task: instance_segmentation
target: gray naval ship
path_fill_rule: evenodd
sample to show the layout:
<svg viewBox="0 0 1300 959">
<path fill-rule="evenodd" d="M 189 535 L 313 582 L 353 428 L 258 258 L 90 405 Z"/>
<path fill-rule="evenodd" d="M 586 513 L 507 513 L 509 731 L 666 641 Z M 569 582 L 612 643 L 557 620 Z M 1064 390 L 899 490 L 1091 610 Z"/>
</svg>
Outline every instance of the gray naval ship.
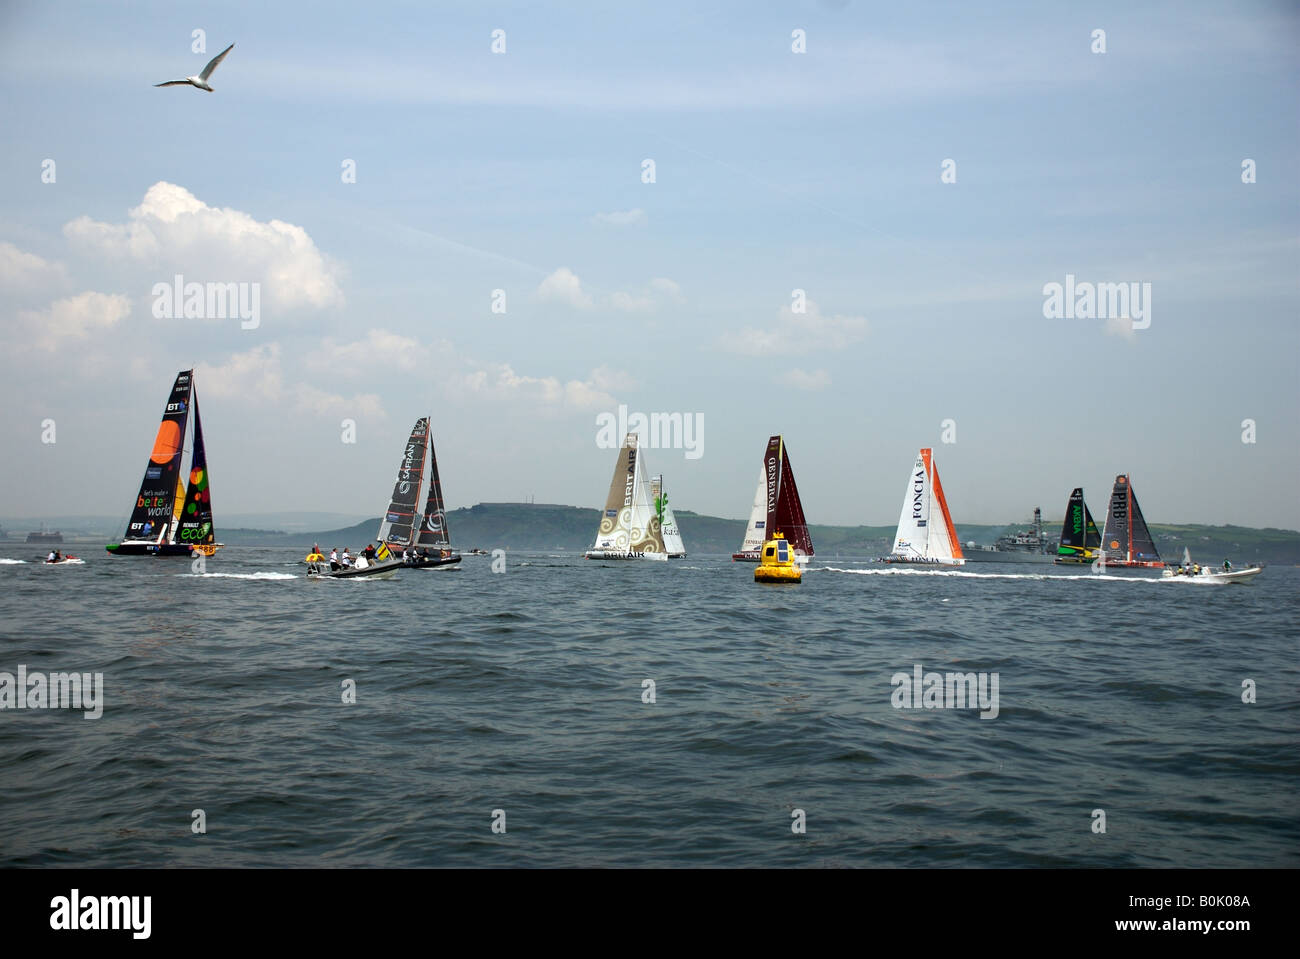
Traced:
<svg viewBox="0 0 1300 959">
<path fill-rule="evenodd" d="M 1041 508 L 1035 507 L 1031 529 L 1006 534 L 998 538 L 992 547 L 971 543 L 963 545 L 963 554 L 968 562 L 1027 563 L 1052 563 L 1056 552 L 1054 543 L 1050 544 L 1043 534 Z"/>
</svg>

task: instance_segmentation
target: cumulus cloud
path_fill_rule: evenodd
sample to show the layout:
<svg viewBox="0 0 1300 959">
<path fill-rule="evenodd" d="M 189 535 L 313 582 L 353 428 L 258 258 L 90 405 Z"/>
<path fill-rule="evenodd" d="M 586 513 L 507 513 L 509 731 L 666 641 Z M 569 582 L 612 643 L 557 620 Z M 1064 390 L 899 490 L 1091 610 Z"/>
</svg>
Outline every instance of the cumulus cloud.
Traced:
<svg viewBox="0 0 1300 959">
<path fill-rule="evenodd" d="M 91 333 L 114 327 L 130 314 L 131 302 L 125 295 L 88 292 L 57 300 L 44 310 L 24 310 L 19 312 L 19 322 L 28 329 L 30 343 L 36 348 L 51 352 L 76 341 L 85 340 Z"/>
<path fill-rule="evenodd" d="M 781 309 L 774 325 L 766 329 L 747 328 L 722 343 L 724 349 L 748 355 L 780 355 L 801 354 L 824 350 L 839 350 L 862 339 L 867 333 L 867 321 L 864 317 L 839 314 L 824 317 L 815 301 L 807 300 L 805 312 L 797 313 L 788 305 Z"/>
<path fill-rule="evenodd" d="M 1132 319 L 1128 317 L 1111 317 L 1105 320 L 1103 329 L 1106 334 L 1117 336 L 1130 341 L 1136 337 Z"/>
<path fill-rule="evenodd" d="M 196 367 L 196 379 L 202 383 L 204 395 L 261 408 L 277 408 L 299 414 L 329 416 L 387 416 L 378 395 L 362 393 L 345 396 L 322 390 L 309 383 L 295 381 L 287 386 L 281 358 L 281 346 L 272 342 L 232 356 L 225 363 L 217 364 L 198 363 Z"/>
<path fill-rule="evenodd" d="M 650 312 L 667 303 L 681 303 L 683 299 L 680 286 L 669 278 L 656 278 L 637 291 L 616 291 L 598 300 L 583 289 L 581 281 L 568 267 L 561 267 L 544 279 L 535 293 L 541 300 L 562 303 L 580 309 L 592 309 L 598 305 L 622 312 Z"/>
<path fill-rule="evenodd" d="M 319 347 L 304 356 L 303 363 L 307 370 L 331 378 L 367 376 L 379 371 L 390 373 L 415 373 L 429 370 L 434 350 L 412 338 L 381 329 L 370 329 L 364 339 L 347 343 L 339 342 L 330 337 L 325 338 Z M 440 353 L 449 354 L 453 348 L 445 340 L 434 345 Z"/>
<path fill-rule="evenodd" d="M 61 264 L 48 261 L 35 254 L 29 253 L 8 242 L 0 242 L 0 289 L 25 292 L 47 291 L 64 283 L 67 279 L 66 268 Z"/>
<path fill-rule="evenodd" d="M 581 309 L 591 308 L 594 304 L 591 296 L 582 290 L 581 281 L 568 267 L 561 267 L 543 279 L 536 292 L 540 300 L 563 303 Z"/>
<path fill-rule="evenodd" d="M 625 375 L 605 367 L 596 368 L 585 380 L 570 380 L 563 382 L 556 377 L 535 377 L 517 374 L 509 364 L 493 364 L 487 368 L 470 373 L 460 378 L 463 388 L 482 397 L 508 402 L 520 402 L 534 408 L 543 408 L 551 410 L 594 410 L 611 408 L 615 403 L 613 396 L 607 391 L 617 386 L 626 387 L 631 383 Z"/>
<path fill-rule="evenodd" d="M 609 296 L 608 305 L 614 309 L 626 312 L 650 312 L 667 303 L 679 303 L 683 301 L 680 286 L 669 278 L 655 278 L 637 293 L 618 291 Z"/>
<path fill-rule="evenodd" d="M 646 214 L 641 208 L 636 208 L 626 211 L 615 211 L 607 213 L 597 213 L 592 218 L 594 222 L 617 226 L 638 226 L 645 225 L 648 221 Z"/>
<path fill-rule="evenodd" d="M 182 273 L 189 282 L 260 282 L 269 304 L 278 309 L 306 308 L 319 309 L 342 304 L 343 296 L 337 280 L 338 268 L 328 261 L 302 227 L 275 219 L 261 222 L 243 211 L 209 206 L 182 186 L 160 181 L 149 188 L 140 205 L 129 210 L 124 223 L 103 223 L 83 215 L 65 225 L 64 234 L 74 247 L 91 254 L 168 272 L 162 279 L 171 280 L 171 273 Z"/>
<path fill-rule="evenodd" d="M 831 375 L 824 370 L 819 369 L 811 372 L 807 372 L 800 368 L 795 368 L 781 375 L 780 380 L 784 384 L 796 389 L 810 391 L 818 391 L 826 389 L 831 383 Z"/>
</svg>

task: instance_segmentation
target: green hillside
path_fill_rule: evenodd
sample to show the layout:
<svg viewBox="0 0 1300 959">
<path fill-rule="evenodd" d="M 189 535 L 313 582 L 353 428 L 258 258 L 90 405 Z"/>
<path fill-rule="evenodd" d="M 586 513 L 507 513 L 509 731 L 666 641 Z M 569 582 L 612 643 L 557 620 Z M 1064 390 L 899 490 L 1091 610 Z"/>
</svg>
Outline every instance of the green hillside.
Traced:
<svg viewBox="0 0 1300 959">
<path fill-rule="evenodd" d="M 549 504 L 485 503 L 447 515 L 453 540 L 460 549 L 551 550 L 577 553 L 591 546 L 600 516 L 600 510 Z M 1196 560 L 1216 563 L 1227 557 L 1238 563 L 1259 562 L 1289 564 L 1300 563 L 1300 531 L 1221 526 L 1149 524 L 1159 550 L 1166 559 L 1178 560 L 1185 545 Z M 813 525 L 809 528 L 819 557 L 873 557 L 889 552 L 895 527 Z M 234 544 L 288 545 L 309 547 L 314 541 L 327 549 L 332 546 L 359 548 L 372 541 L 379 525 L 378 517 L 349 528 L 305 534 L 233 530 L 221 531 L 222 541 Z M 717 518 L 682 510 L 675 512 L 688 553 L 729 554 L 739 547 L 745 527 L 745 520 Z M 960 541 L 988 545 L 1005 532 L 1022 526 L 957 526 Z M 1051 536 L 1060 528 L 1060 520 L 1044 523 Z"/>
</svg>

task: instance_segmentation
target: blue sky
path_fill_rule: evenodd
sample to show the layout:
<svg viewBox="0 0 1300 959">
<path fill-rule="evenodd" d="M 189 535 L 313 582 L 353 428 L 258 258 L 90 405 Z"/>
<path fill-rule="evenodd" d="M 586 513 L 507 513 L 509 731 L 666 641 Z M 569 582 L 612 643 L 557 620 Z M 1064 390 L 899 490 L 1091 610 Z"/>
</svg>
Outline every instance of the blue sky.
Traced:
<svg viewBox="0 0 1300 959">
<path fill-rule="evenodd" d="M 1055 516 L 1078 484 L 1099 513 L 1115 473 L 1130 472 L 1150 520 L 1300 527 L 1297 363 L 1300 247 L 1296 176 L 1300 16 L 1292 4 L 896 5 L 829 2 L 773 5 L 488 4 L 10 4 L 0 9 L 0 320 L 5 332 L 0 516 L 127 512 L 174 372 L 196 364 L 217 513 L 319 509 L 376 516 L 388 498 L 400 445 L 415 418 L 430 412 L 450 506 L 524 498 L 597 507 L 606 490 L 615 454 L 596 445 L 596 415 L 618 408 L 703 415 L 704 456 L 650 449 L 677 508 L 744 517 L 767 436 L 784 433 L 812 522 L 892 524 L 916 448 L 933 445 L 956 522 L 1010 522 L 1039 505 Z M 1136 331 L 1115 320 L 1044 318 L 1042 287 L 1070 273 L 1082 281 L 1151 283 L 1151 327 Z M 260 283 L 261 321 L 155 318 L 152 286 L 179 273 L 194 281 Z M 194 73 L 232 41 L 237 46 L 211 78 L 216 93 L 151 85 Z M 341 420 L 356 420 L 357 443 L 341 443 Z M 808 313 L 791 313 L 794 289 L 805 290 Z M 807 53 L 792 53 L 792 30 L 805 30 Z M 492 30 L 505 30 L 505 54 L 491 53 Z M 206 31 L 206 52 L 191 53 L 193 29 Z M 41 443 L 44 420 L 56 421 L 57 442 Z M 1244 159 L 1255 160 L 1257 183 L 1242 183 Z M 490 311 L 495 289 L 506 291 L 506 313 Z M 945 419 L 956 421 L 956 443 L 940 441 Z M 1106 53 L 1092 53 L 1094 29 L 1105 29 Z M 940 182 L 944 160 L 955 161 L 956 183 Z M 644 159 L 655 160 L 655 183 L 641 182 Z M 55 160 L 56 182 L 41 182 L 44 160 Z M 1255 420 L 1255 443 L 1242 443 L 1244 419 Z"/>
</svg>

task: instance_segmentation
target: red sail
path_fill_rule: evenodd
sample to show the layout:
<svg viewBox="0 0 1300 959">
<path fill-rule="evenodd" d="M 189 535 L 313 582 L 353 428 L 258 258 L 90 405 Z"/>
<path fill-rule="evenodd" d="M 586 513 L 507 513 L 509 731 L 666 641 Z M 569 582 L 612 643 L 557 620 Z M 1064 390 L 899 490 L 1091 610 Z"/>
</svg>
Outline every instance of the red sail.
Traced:
<svg viewBox="0 0 1300 959">
<path fill-rule="evenodd" d="M 768 511 L 767 528 L 768 532 L 780 531 L 795 550 L 811 556 L 814 552 L 794 477 L 788 451 L 784 446 L 782 436 L 771 436 L 764 462 L 764 468 L 768 481 Z"/>
</svg>

